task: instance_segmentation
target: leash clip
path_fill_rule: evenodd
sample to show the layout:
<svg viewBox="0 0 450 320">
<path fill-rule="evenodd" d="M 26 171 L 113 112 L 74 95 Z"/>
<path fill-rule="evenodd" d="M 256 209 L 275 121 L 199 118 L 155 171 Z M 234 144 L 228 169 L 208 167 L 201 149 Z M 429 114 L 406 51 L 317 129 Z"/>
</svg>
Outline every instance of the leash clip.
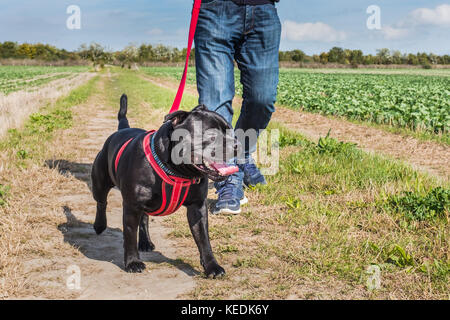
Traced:
<svg viewBox="0 0 450 320">
<path fill-rule="evenodd" d="M 197 185 L 201 183 L 201 178 L 194 178 L 192 181 L 192 183 Z"/>
</svg>

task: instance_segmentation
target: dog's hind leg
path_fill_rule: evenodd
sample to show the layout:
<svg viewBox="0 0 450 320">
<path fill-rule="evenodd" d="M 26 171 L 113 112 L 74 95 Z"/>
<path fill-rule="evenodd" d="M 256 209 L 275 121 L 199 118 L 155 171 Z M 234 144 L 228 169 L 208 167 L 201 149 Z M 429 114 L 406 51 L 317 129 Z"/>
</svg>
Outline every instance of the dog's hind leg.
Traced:
<svg viewBox="0 0 450 320">
<path fill-rule="evenodd" d="M 118 122 L 119 120 L 118 130 L 120 130 L 130 128 L 130 126 L 127 117 L 126 118 L 127 112 L 128 103 L 127 100 L 127 96 L 124 94 L 123 94 L 120 100 L 120 109 L 118 115 Z"/>
<path fill-rule="evenodd" d="M 109 192 L 113 186 L 112 182 L 107 171 L 107 160 L 106 153 L 102 150 L 98 155 L 93 165 L 92 170 L 91 176 L 92 180 L 92 188 L 93 196 L 97 203 L 96 220 L 95 218 L 94 229 L 98 235 L 102 233 L 106 228 L 107 226 L 106 207 L 107 209 L 107 197 Z"/>
<path fill-rule="evenodd" d="M 146 252 L 152 251 L 155 249 L 155 245 L 151 242 L 148 226 L 149 222 L 149 218 L 147 214 L 144 214 L 141 219 L 139 227 L 139 236 L 138 247 L 139 251 Z"/>
</svg>

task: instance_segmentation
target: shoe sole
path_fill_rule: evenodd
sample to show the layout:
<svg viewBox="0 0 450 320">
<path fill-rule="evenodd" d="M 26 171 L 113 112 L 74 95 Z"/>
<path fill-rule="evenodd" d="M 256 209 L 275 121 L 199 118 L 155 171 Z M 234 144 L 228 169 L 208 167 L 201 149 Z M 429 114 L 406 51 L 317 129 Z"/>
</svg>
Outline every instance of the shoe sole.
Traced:
<svg viewBox="0 0 450 320">
<path fill-rule="evenodd" d="M 242 212 L 241 208 L 240 208 L 237 210 L 233 210 L 226 208 L 215 211 L 213 211 L 212 214 L 219 214 L 223 213 L 234 214 L 238 214 Z M 248 199 L 245 195 L 239 202 L 241 206 L 242 206 L 248 203 Z"/>
<path fill-rule="evenodd" d="M 222 210 L 212 212 L 213 215 L 224 214 L 231 214 L 236 215 L 241 213 L 241 209 L 237 210 L 225 209 L 220 209 Z"/>
<path fill-rule="evenodd" d="M 241 213 L 243 211 L 240 209 L 236 210 L 232 210 L 228 208 L 224 208 L 217 211 L 214 211 L 211 213 L 215 215 L 220 214 L 231 214 L 236 215 Z M 240 204 L 241 206 L 247 204 L 248 202 L 248 198 L 244 196 L 245 197 L 240 200 Z"/>
</svg>

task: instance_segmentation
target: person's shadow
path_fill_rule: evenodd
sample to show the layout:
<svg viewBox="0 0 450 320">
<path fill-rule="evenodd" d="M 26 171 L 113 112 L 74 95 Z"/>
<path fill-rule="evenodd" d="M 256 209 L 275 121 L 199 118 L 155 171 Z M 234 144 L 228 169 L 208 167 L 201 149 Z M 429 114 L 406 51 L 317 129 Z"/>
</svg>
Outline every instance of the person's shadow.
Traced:
<svg viewBox="0 0 450 320">
<path fill-rule="evenodd" d="M 94 230 L 93 224 L 78 220 L 69 207 L 65 206 L 62 209 L 67 221 L 59 225 L 58 230 L 64 235 L 64 241 L 79 249 L 80 252 L 90 259 L 110 262 L 124 270 L 123 255 L 123 234 L 121 229 L 117 228 L 107 228 L 101 235 L 97 235 Z M 91 183 L 90 174 L 92 166 L 91 164 L 76 163 L 65 160 L 47 160 L 45 163 L 49 168 L 56 169 L 64 176 L 71 175 L 84 182 L 91 188 Z M 189 264 L 179 260 L 169 258 L 157 251 L 151 252 L 140 252 L 141 259 L 145 262 L 150 262 L 158 264 L 167 263 L 177 268 L 190 277 L 201 274 Z"/>
</svg>

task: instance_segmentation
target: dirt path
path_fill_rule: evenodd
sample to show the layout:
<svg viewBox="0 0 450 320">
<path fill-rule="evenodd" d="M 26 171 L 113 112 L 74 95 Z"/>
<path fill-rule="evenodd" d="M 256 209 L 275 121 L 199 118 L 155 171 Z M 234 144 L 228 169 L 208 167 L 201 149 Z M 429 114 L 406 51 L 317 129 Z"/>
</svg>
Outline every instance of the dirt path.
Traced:
<svg viewBox="0 0 450 320">
<path fill-rule="evenodd" d="M 422 170 L 445 179 L 450 179 L 450 167 L 449 163 L 450 155 L 450 147 L 429 141 L 421 141 L 415 138 L 387 132 L 379 129 L 353 123 L 340 119 L 326 117 L 322 115 L 292 110 L 278 105 L 277 110 L 273 116 L 273 120 L 281 123 L 287 127 L 303 134 L 313 140 L 317 140 L 321 137 L 324 137 L 331 128 L 330 136 L 342 141 L 346 141 L 355 143 L 361 148 L 369 152 L 379 153 L 400 160 L 405 161 L 417 169 Z M 145 76 L 144 78 L 162 87 L 173 89 L 177 89 L 177 83 L 169 80 Z M 197 95 L 196 87 L 190 86 L 185 90 L 192 95 Z M 242 98 L 238 97 L 234 101 L 234 106 L 240 106 L 242 102 Z"/>
<path fill-rule="evenodd" d="M 58 185 L 57 199 L 68 222 L 58 225 L 64 242 L 79 249 L 73 256 L 65 255 L 59 259 L 37 259 L 27 262 L 28 270 L 39 270 L 39 273 L 31 273 L 30 278 L 45 283 L 54 290 L 56 298 L 103 299 L 175 299 L 180 295 L 192 290 L 195 285 L 193 278 L 198 272 L 188 265 L 177 261 L 176 244 L 165 236 L 171 231 L 164 227 L 162 219 L 150 219 L 150 233 L 156 248 L 154 252 L 141 254 L 141 258 L 147 265 L 147 270 L 141 274 L 127 274 L 123 269 L 122 203 L 119 190 L 113 189 L 109 195 L 107 215 L 108 219 L 108 229 L 98 237 L 93 230 L 96 206 L 90 191 L 90 172 L 92 162 L 108 136 L 116 130 L 117 124 L 115 106 L 106 106 L 102 94 L 91 97 L 86 105 L 76 107 L 76 120 L 80 122 L 72 131 L 82 132 L 82 140 L 72 141 L 69 134 L 63 143 L 73 148 L 74 157 L 69 160 L 52 160 L 47 163 L 65 177 L 67 183 Z M 66 287 L 66 282 L 71 273 L 70 268 L 80 269 L 81 290 L 71 290 Z M 100 81 L 101 86 L 106 81 L 110 81 L 110 77 L 106 74 Z M 48 269 L 44 266 L 52 264 L 60 267 Z"/>
</svg>

